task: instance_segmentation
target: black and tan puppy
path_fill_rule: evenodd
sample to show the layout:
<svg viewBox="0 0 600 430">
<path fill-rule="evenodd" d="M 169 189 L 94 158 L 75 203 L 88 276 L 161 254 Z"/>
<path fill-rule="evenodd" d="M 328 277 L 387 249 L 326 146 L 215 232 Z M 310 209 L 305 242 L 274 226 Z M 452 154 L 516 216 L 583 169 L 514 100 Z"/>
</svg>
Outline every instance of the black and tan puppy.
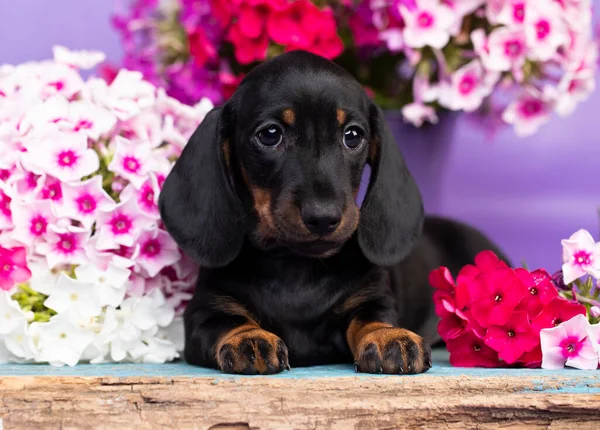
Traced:
<svg viewBox="0 0 600 430">
<path fill-rule="evenodd" d="M 424 217 L 420 194 L 378 107 L 369 100 L 359 83 L 338 66 L 316 55 L 296 51 L 278 57 L 249 72 L 232 98 L 222 107 L 214 109 L 198 127 L 165 183 L 159 201 L 164 224 L 181 247 L 202 266 L 196 292 L 185 313 L 185 358 L 189 363 L 218 368 L 227 373 L 273 374 L 289 367 L 343 362 L 354 363 L 357 371 L 375 373 L 419 373 L 431 368 L 430 343 L 436 340 L 436 322 L 428 279 L 429 271 L 443 264 L 455 271 L 482 250 L 496 248 L 474 229 L 445 220 Z M 372 166 L 372 177 L 364 203 L 359 210 L 355 201 L 365 164 Z"/>
</svg>

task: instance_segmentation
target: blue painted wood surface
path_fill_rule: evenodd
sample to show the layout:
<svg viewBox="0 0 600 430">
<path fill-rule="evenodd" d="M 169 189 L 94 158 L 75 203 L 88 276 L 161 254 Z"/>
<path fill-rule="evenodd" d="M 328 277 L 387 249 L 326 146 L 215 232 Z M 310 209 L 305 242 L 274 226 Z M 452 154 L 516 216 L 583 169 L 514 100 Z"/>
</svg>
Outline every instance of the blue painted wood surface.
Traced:
<svg viewBox="0 0 600 430">
<path fill-rule="evenodd" d="M 586 371 L 574 369 L 553 370 L 535 369 L 503 369 L 457 368 L 449 365 L 447 351 L 438 350 L 434 351 L 433 368 L 423 375 L 408 375 L 404 376 L 388 375 L 355 374 L 352 365 L 337 365 L 297 368 L 276 375 L 256 376 L 227 375 L 215 370 L 190 365 L 184 362 L 178 362 L 162 364 L 101 364 L 95 365 L 83 364 L 72 367 L 55 367 L 39 364 L 10 364 L 0 365 L 0 376 L 40 376 L 91 377 L 173 377 L 214 378 L 215 380 L 247 378 L 264 378 L 295 379 L 308 378 L 312 379 L 325 378 L 419 378 L 433 376 L 449 376 L 453 377 L 462 376 L 473 378 L 484 378 L 497 377 L 535 380 L 537 384 L 532 390 L 547 393 L 587 393 L 600 394 L 600 371 Z M 561 380 L 558 388 L 550 389 L 544 388 L 547 381 L 554 381 L 557 379 Z"/>
</svg>

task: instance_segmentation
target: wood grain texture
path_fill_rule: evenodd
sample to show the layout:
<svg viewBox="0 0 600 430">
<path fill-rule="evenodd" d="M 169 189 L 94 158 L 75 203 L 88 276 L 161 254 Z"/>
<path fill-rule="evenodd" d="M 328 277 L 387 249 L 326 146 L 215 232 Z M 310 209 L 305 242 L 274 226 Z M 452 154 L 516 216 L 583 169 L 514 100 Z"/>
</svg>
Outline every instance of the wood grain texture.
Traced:
<svg viewBox="0 0 600 430">
<path fill-rule="evenodd" d="M 472 428 L 486 429 L 501 426 L 508 428 L 572 428 L 580 424 L 588 428 L 600 428 L 600 378 L 595 372 L 512 370 L 453 369 L 436 362 L 428 374 L 409 376 L 354 376 L 347 367 L 338 367 L 310 376 L 309 370 L 301 377 L 296 377 L 293 370 L 284 377 L 223 377 L 217 374 L 191 375 L 171 371 L 171 376 L 156 376 L 153 371 L 147 376 L 108 374 L 104 376 L 53 376 L 15 375 L 2 377 L 0 381 L 0 413 L 5 429 L 122 429 L 139 428 L 162 429 L 319 429 Z M 35 366 L 43 373 L 46 366 Z"/>
</svg>

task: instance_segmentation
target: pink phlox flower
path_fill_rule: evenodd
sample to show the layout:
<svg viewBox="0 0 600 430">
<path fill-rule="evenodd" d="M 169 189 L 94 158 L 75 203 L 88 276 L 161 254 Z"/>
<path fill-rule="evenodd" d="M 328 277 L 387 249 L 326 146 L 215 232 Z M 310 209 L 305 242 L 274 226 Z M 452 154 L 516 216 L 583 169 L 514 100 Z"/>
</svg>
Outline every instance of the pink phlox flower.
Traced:
<svg viewBox="0 0 600 430">
<path fill-rule="evenodd" d="M 529 15 L 529 11 L 532 3 L 541 0 L 536 0 L 533 2 L 526 0 L 502 0 L 501 8 L 497 14 L 497 18 L 495 21 L 508 27 L 516 28 L 523 27 L 527 16 Z"/>
<path fill-rule="evenodd" d="M 148 178 L 148 174 L 153 168 L 155 162 L 150 145 L 146 143 L 137 142 L 133 142 L 118 135 L 115 139 L 115 153 L 113 158 L 108 167 L 109 170 L 131 182 L 138 190 Z"/>
<path fill-rule="evenodd" d="M 95 266 L 101 270 L 106 270 L 111 265 L 122 268 L 129 269 L 135 265 L 134 261 L 139 253 L 139 246 L 129 247 L 119 245 L 115 245 L 115 248 L 102 250 L 97 247 L 98 235 L 93 235 L 85 247 L 86 257 L 95 264 Z"/>
<path fill-rule="evenodd" d="M 528 57 L 542 61 L 548 61 L 554 58 L 559 47 L 565 45 L 569 40 L 569 36 L 558 5 L 554 2 L 546 1 L 541 1 L 537 2 L 529 2 L 525 22 L 525 32 L 528 49 Z"/>
<path fill-rule="evenodd" d="M 135 116 L 127 121 L 120 123 L 120 137 L 135 141 L 147 142 L 151 148 L 155 148 L 163 144 L 163 123 L 168 120 L 162 117 L 158 112 L 148 110 Z"/>
<path fill-rule="evenodd" d="M 589 335 L 589 323 L 587 319 L 584 315 L 577 315 L 571 319 L 562 323 L 556 327 L 541 330 L 540 335 L 542 354 L 542 368 L 547 369 L 561 369 L 566 365 L 574 368 L 592 370 L 598 368 L 598 353 L 592 339 Z"/>
<path fill-rule="evenodd" d="M 178 261 L 180 257 L 179 249 L 176 243 L 166 231 L 160 229 L 156 228 L 143 230 L 137 241 L 140 250 L 136 260 L 136 264 L 146 271 L 149 277 L 154 277 L 164 268 Z"/>
<path fill-rule="evenodd" d="M 152 227 L 155 223 L 155 220 L 148 216 L 139 209 L 134 199 L 129 199 L 118 204 L 114 209 L 107 211 L 99 211 L 96 225 L 98 237 L 97 244 L 97 249 L 102 250 L 116 249 L 121 245 L 128 247 L 132 247 L 143 229 Z"/>
<path fill-rule="evenodd" d="M 559 296 L 554 298 L 551 302 L 543 307 L 542 310 L 531 322 L 533 329 L 537 332 L 541 331 L 542 329 L 555 327 L 577 315 L 586 315 L 586 310 L 585 306 L 575 302 L 567 300 Z"/>
<path fill-rule="evenodd" d="M 563 255 L 564 263 L 562 267 L 565 284 L 569 284 L 578 279 L 588 274 L 593 276 L 597 279 L 600 279 L 600 242 L 596 244 L 590 233 L 586 230 L 580 229 L 567 239 L 561 241 L 564 250 Z"/>
<path fill-rule="evenodd" d="M 9 291 L 17 284 L 27 281 L 31 276 L 31 272 L 27 266 L 26 257 L 27 259 L 26 249 L 22 247 L 6 248 L 0 246 L 0 290 Z"/>
<path fill-rule="evenodd" d="M 84 228 L 73 226 L 67 226 L 65 227 L 50 225 L 47 232 L 47 242 L 39 244 L 35 249 L 39 254 L 44 255 L 48 263 L 49 268 L 52 269 L 61 265 L 78 265 L 87 263 L 89 261 L 85 252 L 85 246 L 90 236 L 90 231 Z"/>
<path fill-rule="evenodd" d="M 596 90 L 596 78 L 594 69 L 585 69 L 580 71 L 569 71 L 563 75 L 558 85 L 557 90 L 556 112 L 562 116 L 568 116 L 572 114 L 578 104 L 588 99 L 591 94 Z"/>
<path fill-rule="evenodd" d="M 525 35 L 524 30 L 502 27 L 492 31 L 488 38 L 486 39 L 482 29 L 475 30 L 471 35 L 475 48 L 476 53 L 479 55 L 485 68 L 497 72 L 511 71 L 514 75 L 525 64 L 526 56 L 526 46 Z"/>
<path fill-rule="evenodd" d="M 87 138 L 84 134 L 70 133 L 59 133 L 46 136 L 38 147 L 30 147 L 24 157 L 24 165 L 29 169 L 41 171 L 50 175 L 64 182 L 77 181 L 83 177 L 91 174 L 97 171 L 100 165 L 98 156 L 93 149 L 88 148 Z"/>
<path fill-rule="evenodd" d="M 527 292 L 525 286 L 512 269 L 497 269 L 497 270 L 483 274 L 472 280 L 467 283 L 468 291 L 472 301 L 471 314 L 481 326 L 488 327 L 496 325 L 501 327 L 508 322 L 513 312 Z"/>
<path fill-rule="evenodd" d="M 525 92 L 516 100 L 509 104 L 502 114 L 502 118 L 506 123 L 514 125 L 515 133 L 522 137 L 531 135 L 538 131 L 540 126 L 548 122 L 554 108 L 555 102 L 548 91 L 541 93 L 531 88 L 527 88 Z"/>
<path fill-rule="evenodd" d="M 440 88 L 440 104 L 452 110 L 463 110 L 469 112 L 473 111 L 480 107 L 484 99 L 491 94 L 500 76 L 498 72 L 491 71 L 486 73 L 479 60 L 474 60 L 464 66 L 451 75 L 450 80 L 443 82 Z"/>
<path fill-rule="evenodd" d="M 57 179 L 47 175 L 40 191 L 37 196 L 38 199 L 45 200 L 50 200 L 56 204 L 60 204 L 63 199 L 63 195 L 62 191 L 64 186 L 61 181 Z"/>
<path fill-rule="evenodd" d="M 31 202 L 13 202 L 11 208 L 13 216 L 14 229 L 12 232 L 12 237 L 27 247 L 31 247 L 47 239 L 47 227 L 51 225 L 56 225 L 58 218 L 53 212 L 50 200 L 39 200 Z"/>
<path fill-rule="evenodd" d="M 139 209 L 147 215 L 157 220 L 160 218 L 158 207 L 158 198 L 160 191 L 157 176 L 151 173 L 149 179 L 145 181 L 139 189 L 137 189 L 130 184 L 125 187 L 120 196 L 123 200 L 133 199 L 135 200 Z"/>
<path fill-rule="evenodd" d="M 85 83 L 79 73 L 72 68 L 64 64 L 47 62 L 43 63 L 43 67 L 39 67 L 35 73 L 38 80 L 40 94 L 43 99 L 56 95 L 61 95 L 70 100 L 74 98 L 79 92 L 83 90 Z M 29 82 L 30 86 L 34 82 Z"/>
<path fill-rule="evenodd" d="M 106 192 L 102 186 L 102 176 L 98 175 L 81 182 L 63 185 L 63 203 L 59 205 L 55 205 L 55 210 L 58 215 L 62 217 L 66 217 L 75 220 L 80 221 L 86 229 L 90 229 L 96 220 L 96 216 L 99 211 L 109 212 L 116 207 L 116 203 Z"/>
<path fill-rule="evenodd" d="M 407 46 L 415 48 L 421 48 L 425 46 L 430 46 L 436 49 L 441 49 L 447 44 L 450 38 L 450 31 L 454 24 L 456 18 L 452 9 L 445 5 L 440 4 L 438 0 L 415 0 L 416 8 L 412 10 L 403 5 L 399 7 L 406 26 L 404 29 L 404 42 Z"/>
<path fill-rule="evenodd" d="M 514 312 L 506 323 L 502 327 L 496 326 L 489 327 L 486 334 L 485 343 L 499 353 L 499 358 L 503 360 L 508 364 L 516 362 L 519 357 L 525 353 L 533 350 L 538 344 L 538 338 L 532 329 L 526 312 Z"/>
</svg>

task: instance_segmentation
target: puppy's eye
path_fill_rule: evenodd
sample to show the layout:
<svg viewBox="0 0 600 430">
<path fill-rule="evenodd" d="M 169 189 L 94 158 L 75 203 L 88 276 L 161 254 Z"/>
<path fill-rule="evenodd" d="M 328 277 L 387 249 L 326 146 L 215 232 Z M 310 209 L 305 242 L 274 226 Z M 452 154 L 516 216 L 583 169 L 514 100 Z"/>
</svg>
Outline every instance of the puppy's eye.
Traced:
<svg viewBox="0 0 600 430">
<path fill-rule="evenodd" d="M 258 143 L 266 147 L 274 147 L 280 144 L 282 140 L 283 134 L 281 130 L 278 126 L 274 125 L 269 125 L 258 132 L 256 136 Z"/>
<path fill-rule="evenodd" d="M 360 147 L 364 140 L 364 135 L 363 131 L 359 128 L 355 126 L 350 126 L 344 133 L 344 144 L 347 148 L 352 149 L 356 149 Z"/>
</svg>

